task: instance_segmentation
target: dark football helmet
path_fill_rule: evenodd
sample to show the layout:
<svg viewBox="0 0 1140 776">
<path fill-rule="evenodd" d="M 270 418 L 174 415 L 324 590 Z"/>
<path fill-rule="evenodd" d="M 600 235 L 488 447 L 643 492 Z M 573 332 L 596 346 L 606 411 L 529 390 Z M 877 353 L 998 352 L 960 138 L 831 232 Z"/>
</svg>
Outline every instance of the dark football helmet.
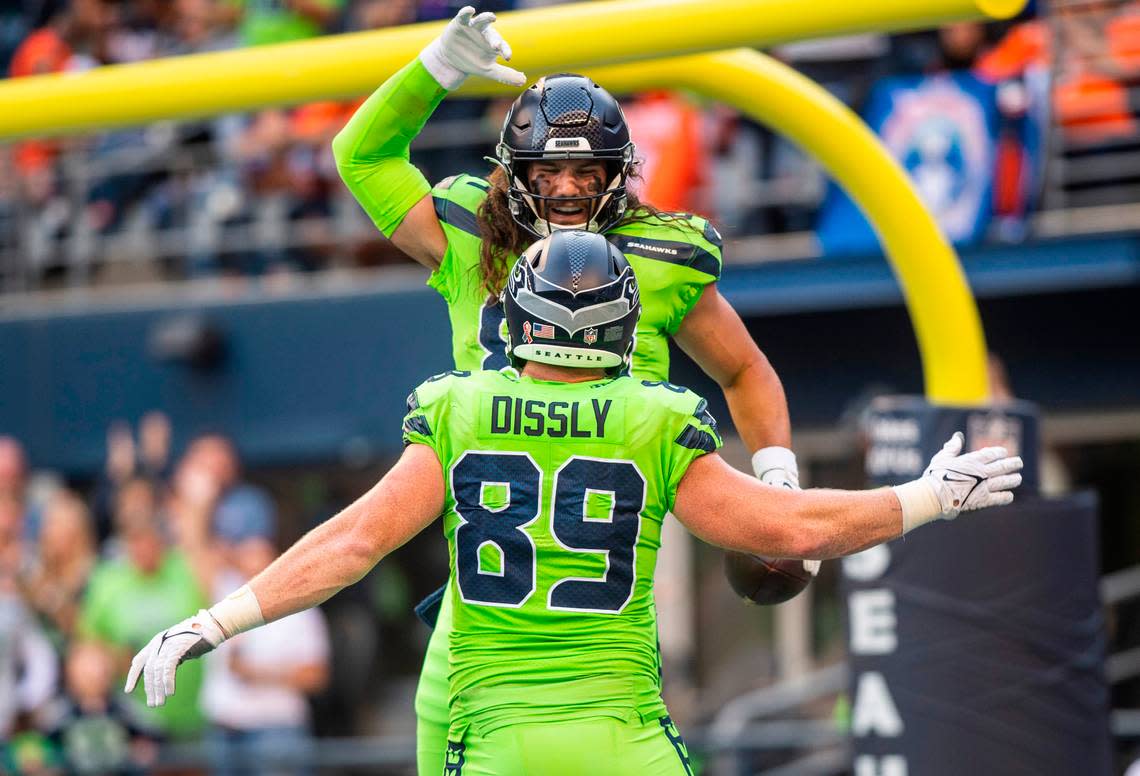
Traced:
<svg viewBox="0 0 1140 776">
<path fill-rule="evenodd" d="M 601 233 L 615 225 L 625 212 L 627 203 L 626 185 L 633 164 L 635 151 L 621 106 L 607 91 L 586 77 L 572 74 L 558 74 L 541 78 L 514 101 L 506 116 L 494 159 L 506 172 L 508 180 L 508 198 L 512 216 L 520 226 L 535 237 L 544 237 L 561 228 L 578 228 Z M 539 204 L 549 205 L 568 198 L 542 196 L 530 190 L 527 181 L 527 164 L 540 159 L 589 159 L 603 162 L 608 173 L 604 191 L 591 196 L 571 198 L 591 200 L 587 222 L 569 227 L 555 225 L 541 215 L 545 210 Z"/>
<path fill-rule="evenodd" d="M 600 235 L 582 230 L 559 230 L 533 244 L 520 256 L 510 274 L 501 297 L 509 332 L 507 352 L 516 368 L 527 360 L 566 366 L 604 368 L 614 373 L 627 366 L 634 347 L 634 335 L 641 307 L 637 282 L 632 269 L 621 251 Z"/>
</svg>

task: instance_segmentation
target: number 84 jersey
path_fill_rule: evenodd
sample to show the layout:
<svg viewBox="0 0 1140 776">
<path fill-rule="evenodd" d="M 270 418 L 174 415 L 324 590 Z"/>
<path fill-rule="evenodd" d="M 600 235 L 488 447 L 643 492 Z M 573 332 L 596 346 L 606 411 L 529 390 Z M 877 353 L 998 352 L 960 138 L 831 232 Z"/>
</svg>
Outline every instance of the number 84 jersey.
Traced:
<svg viewBox="0 0 1140 776">
<path fill-rule="evenodd" d="M 452 717 L 481 723 L 487 731 L 498 724 L 604 715 L 609 707 L 623 719 L 634 709 L 646 715 L 662 713 L 652 585 L 662 520 L 672 506 L 681 477 L 695 457 L 715 450 L 722 444 L 704 399 L 679 386 L 624 377 L 580 383 L 545 383 L 507 371 L 449 372 L 426 381 L 411 394 L 403 429 L 405 442 L 432 446 L 442 464 L 446 482 L 444 525 L 454 574 L 450 688 Z M 542 684 L 542 693 L 526 692 Z"/>
</svg>

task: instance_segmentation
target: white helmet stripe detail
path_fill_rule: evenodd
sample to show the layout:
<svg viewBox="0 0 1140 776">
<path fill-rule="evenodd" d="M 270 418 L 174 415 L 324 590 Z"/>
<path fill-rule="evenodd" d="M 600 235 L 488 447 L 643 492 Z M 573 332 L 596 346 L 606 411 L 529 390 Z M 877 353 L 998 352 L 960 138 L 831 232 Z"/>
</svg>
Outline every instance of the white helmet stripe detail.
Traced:
<svg viewBox="0 0 1140 776">
<path fill-rule="evenodd" d="M 540 296 L 525 288 L 519 288 L 514 298 L 521 308 L 541 320 L 552 323 L 568 331 L 571 336 L 584 328 L 601 326 L 623 318 L 631 311 L 629 299 L 619 299 L 613 300 L 574 311 Z"/>
</svg>

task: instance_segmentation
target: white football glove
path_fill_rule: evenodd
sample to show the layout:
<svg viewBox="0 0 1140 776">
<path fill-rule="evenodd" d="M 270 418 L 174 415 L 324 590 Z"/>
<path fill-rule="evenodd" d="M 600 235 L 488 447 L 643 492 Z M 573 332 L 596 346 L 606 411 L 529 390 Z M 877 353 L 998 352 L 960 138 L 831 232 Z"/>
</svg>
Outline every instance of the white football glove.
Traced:
<svg viewBox="0 0 1140 776">
<path fill-rule="evenodd" d="M 426 69 L 447 90 L 457 89 L 469 75 L 478 75 L 513 86 L 524 86 L 527 77 L 521 72 L 497 63 L 497 56 L 509 61 L 512 55 L 511 48 L 492 25 L 496 18 L 494 13 L 486 12 L 476 15 L 473 7 L 465 5 L 447 25 L 441 35 L 426 46 L 420 53 L 420 58 Z"/>
<path fill-rule="evenodd" d="M 211 651 L 227 638 L 220 627 L 208 610 L 202 609 L 195 615 L 159 633 L 132 659 L 124 690 L 127 694 L 133 691 L 141 674 L 149 707 L 163 706 L 167 698 L 175 693 L 175 677 L 177 666 L 185 660 L 199 657 Z"/>
<path fill-rule="evenodd" d="M 935 456 L 921 478 L 892 488 L 902 506 L 903 533 L 907 532 L 918 526 L 936 519 L 955 519 L 961 512 L 1012 503 L 1013 499 L 1012 489 L 1021 484 L 1022 479 L 1019 473 L 1023 466 L 1022 458 L 1015 456 L 1011 457 L 1003 447 L 990 447 L 961 455 L 964 439 L 962 432 L 956 432 Z"/>
<path fill-rule="evenodd" d="M 776 446 L 762 448 L 752 455 L 752 465 L 756 477 L 768 485 L 796 490 L 800 489 L 797 463 L 794 453 L 788 448 Z"/>
<path fill-rule="evenodd" d="M 960 512 L 1007 504 L 1013 501 L 1012 489 L 1020 485 L 1022 478 L 1019 472 L 1024 464 L 1019 456 L 1010 457 L 1004 447 L 988 447 L 965 454 L 960 454 L 964 443 L 964 434 L 956 432 L 932 459 L 922 478 L 934 488 L 944 518 L 953 520 Z"/>
<path fill-rule="evenodd" d="M 762 482 L 767 485 L 795 490 L 800 490 L 797 461 L 794 454 L 790 449 L 779 446 L 770 446 L 757 451 L 752 455 L 752 464 L 755 475 Z M 802 560 L 804 569 L 814 576 L 818 574 L 821 564 L 819 560 Z"/>
</svg>

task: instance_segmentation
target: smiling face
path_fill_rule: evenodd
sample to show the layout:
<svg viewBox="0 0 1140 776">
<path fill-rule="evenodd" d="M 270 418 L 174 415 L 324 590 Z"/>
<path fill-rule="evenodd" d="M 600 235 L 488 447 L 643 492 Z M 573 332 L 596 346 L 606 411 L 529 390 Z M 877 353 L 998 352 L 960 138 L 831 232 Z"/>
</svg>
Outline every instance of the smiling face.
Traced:
<svg viewBox="0 0 1140 776">
<path fill-rule="evenodd" d="M 536 208 L 539 216 L 558 226 L 573 226 L 586 224 L 592 214 L 592 200 L 584 198 L 601 194 L 606 188 L 607 171 L 603 162 L 587 159 L 569 159 L 565 160 L 542 160 L 531 162 L 526 170 L 527 184 L 531 193 L 544 197 L 567 198 L 557 203 L 542 200 L 536 201 Z"/>
</svg>

